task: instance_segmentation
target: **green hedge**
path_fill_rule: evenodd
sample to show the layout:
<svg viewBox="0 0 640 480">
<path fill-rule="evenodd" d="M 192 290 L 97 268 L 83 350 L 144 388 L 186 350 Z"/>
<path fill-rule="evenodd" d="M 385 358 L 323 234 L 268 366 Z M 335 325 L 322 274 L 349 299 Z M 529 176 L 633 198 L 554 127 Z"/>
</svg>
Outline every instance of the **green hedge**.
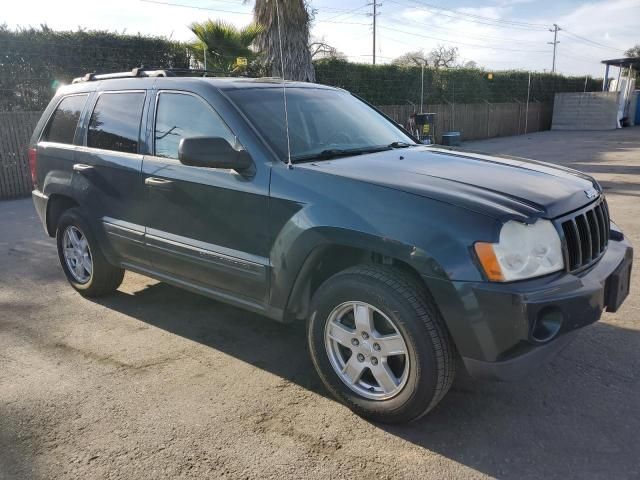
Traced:
<svg viewBox="0 0 640 480">
<path fill-rule="evenodd" d="M 157 66 L 184 68 L 189 66 L 190 61 L 185 44 L 170 41 L 165 38 L 123 34 L 101 31 L 54 31 L 48 28 L 11 30 L 0 24 L 0 111 L 40 110 L 44 109 L 60 83 L 68 83 L 74 78 L 90 72 L 99 73 L 128 70 L 140 66 L 152 67 Z"/>
<path fill-rule="evenodd" d="M 157 37 L 130 35 L 101 31 L 54 31 L 48 28 L 11 30 L 0 24 L 0 111 L 35 111 L 44 109 L 60 83 L 68 83 L 75 77 L 91 72 L 99 73 L 129 70 L 137 66 L 186 68 L 190 65 L 190 59 L 186 44 Z M 317 82 L 349 89 L 375 105 L 394 105 L 420 102 L 421 69 L 417 67 L 357 64 L 339 60 L 326 60 L 315 63 Z M 425 103 L 434 104 L 449 102 L 461 103 L 526 101 L 527 95 L 528 72 L 519 71 L 492 72 L 493 78 L 489 79 L 489 72 L 476 69 L 455 69 L 443 70 L 425 69 Z M 552 101 L 555 92 L 582 91 L 585 87 L 585 78 L 536 73 L 531 76 L 530 98 L 534 101 Z M 601 80 L 587 79 L 586 91 L 600 90 Z"/>
<path fill-rule="evenodd" d="M 403 67 L 392 65 L 382 65 L 356 64 L 341 60 L 316 61 L 316 77 L 318 82 L 344 88 L 364 98 L 371 103 L 377 105 L 397 105 L 409 102 L 418 104 L 420 100 L 421 82 L 421 67 Z M 436 104 L 448 102 L 463 103 L 527 101 L 528 72 L 520 71 L 502 71 L 492 72 L 476 69 L 437 69 L 427 68 L 424 73 L 424 98 L 426 104 Z M 534 101 L 552 101 L 556 92 L 584 91 L 585 87 L 585 77 L 567 77 L 559 75 L 532 73 L 530 99 Z M 601 80 L 587 79 L 586 91 L 598 91 L 601 87 Z"/>
</svg>

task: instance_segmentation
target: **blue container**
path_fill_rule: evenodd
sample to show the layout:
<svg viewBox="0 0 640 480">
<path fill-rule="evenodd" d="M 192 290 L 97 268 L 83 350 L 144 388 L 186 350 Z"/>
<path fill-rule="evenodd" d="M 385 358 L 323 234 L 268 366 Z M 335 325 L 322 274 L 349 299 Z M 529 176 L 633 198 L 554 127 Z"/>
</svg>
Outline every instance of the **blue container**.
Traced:
<svg viewBox="0 0 640 480">
<path fill-rule="evenodd" d="M 442 135 L 442 143 L 443 145 L 452 146 L 460 146 L 461 142 L 461 136 L 460 132 L 444 132 Z"/>
</svg>

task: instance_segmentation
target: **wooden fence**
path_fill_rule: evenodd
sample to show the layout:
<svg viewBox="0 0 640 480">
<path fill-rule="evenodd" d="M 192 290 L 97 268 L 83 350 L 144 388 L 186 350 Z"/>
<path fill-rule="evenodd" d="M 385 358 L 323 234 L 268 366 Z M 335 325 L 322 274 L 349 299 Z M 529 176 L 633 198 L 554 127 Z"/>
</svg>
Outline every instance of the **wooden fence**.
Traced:
<svg viewBox="0 0 640 480">
<path fill-rule="evenodd" d="M 535 102 L 531 102 L 528 107 L 525 103 L 516 102 L 512 103 L 449 104 L 425 105 L 422 110 L 426 113 L 435 113 L 435 131 L 436 143 L 440 143 L 443 132 L 454 131 L 460 131 L 462 140 L 474 140 L 517 135 L 550 129 L 553 109 L 553 104 Z M 409 116 L 415 111 L 415 107 L 409 104 L 405 105 L 380 106 L 377 108 L 404 126 Z"/>
<path fill-rule="evenodd" d="M 448 131 L 461 131 L 462 140 L 472 140 L 529 133 L 550 128 L 553 108 L 552 104 L 534 102 L 529 104 L 528 118 L 526 118 L 526 105 L 522 103 L 444 104 L 424 106 L 424 112 L 436 113 L 436 125 L 435 130 L 436 142 L 440 142 L 442 133 Z M 28 195 L 31 191 L 32 186 L 26 149 L 31 134 L 42 112 L 0 112 L 0 198 L 11 198 Z M 410 105 L 392 105 L 377 107 L 396 121 L 404 125 L 410 114 L 414 112 L 414 107 Z"/>
<path fill-rule="evenodd" d="M 41 115 L 41 112 L 0 112 L 0 198 L 13 198 L 28 195 L 32 189 L 31 177 L 27 154 L 27 146 L 32 133 Z"/>
</svg>

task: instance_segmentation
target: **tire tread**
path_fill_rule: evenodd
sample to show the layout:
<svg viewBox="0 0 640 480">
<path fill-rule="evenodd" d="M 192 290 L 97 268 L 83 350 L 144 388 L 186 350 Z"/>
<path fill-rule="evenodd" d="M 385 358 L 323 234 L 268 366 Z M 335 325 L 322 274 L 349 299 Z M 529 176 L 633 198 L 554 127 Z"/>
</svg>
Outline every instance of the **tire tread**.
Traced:
<svg viewBox="0 0 640 480">
<path fill-rule="evenodd" d="M 424 410 L 411 418 L 406 420 L 411 421 L 416 420 L 427 414 L 445 395 L 452 385 L 455 375 L 455 350 L 441 315 L 432 297 L 422 282 L 411 274 L 401 269 L 391 266 L 375 264 L 363 264 L 346 269 L 336 274 L 325 282 L 332 281 L 343 276 L 367 277 L 387 287 L 389 291 L 405 300 L 416 313 L 416 316 L 426 329 L 428 333 L 435 352 L 436 364 L 435 368 L 437 380 L 434 394 L 429 404 L 424 406 Z M 357 412 L 364 413 L 359 406 L 350 401 L 342 395 L 337 394 L 325 377 L 323 381 L 335 395 L 347 402 L 349 407 Z M 319 368 L 317 368 L 323 378 L 324 376 Z"/>
</svg>

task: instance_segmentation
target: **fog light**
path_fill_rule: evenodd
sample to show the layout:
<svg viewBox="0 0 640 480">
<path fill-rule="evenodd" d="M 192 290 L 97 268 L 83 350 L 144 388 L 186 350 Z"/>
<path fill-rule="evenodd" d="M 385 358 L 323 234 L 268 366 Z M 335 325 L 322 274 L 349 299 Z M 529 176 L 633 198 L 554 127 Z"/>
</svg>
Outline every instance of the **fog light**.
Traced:
<svg viewBox="0 0 640 480">
<path fill-rule="evenodd" d="M 534 340 L 538 342 L 547 342 L 554 338 L 559 332 L 563 322 L 564 316 L 560 310 L 556 308 L 548 308 L 540 311 L 533 326 L 531 335 Z"/>
</svg>

